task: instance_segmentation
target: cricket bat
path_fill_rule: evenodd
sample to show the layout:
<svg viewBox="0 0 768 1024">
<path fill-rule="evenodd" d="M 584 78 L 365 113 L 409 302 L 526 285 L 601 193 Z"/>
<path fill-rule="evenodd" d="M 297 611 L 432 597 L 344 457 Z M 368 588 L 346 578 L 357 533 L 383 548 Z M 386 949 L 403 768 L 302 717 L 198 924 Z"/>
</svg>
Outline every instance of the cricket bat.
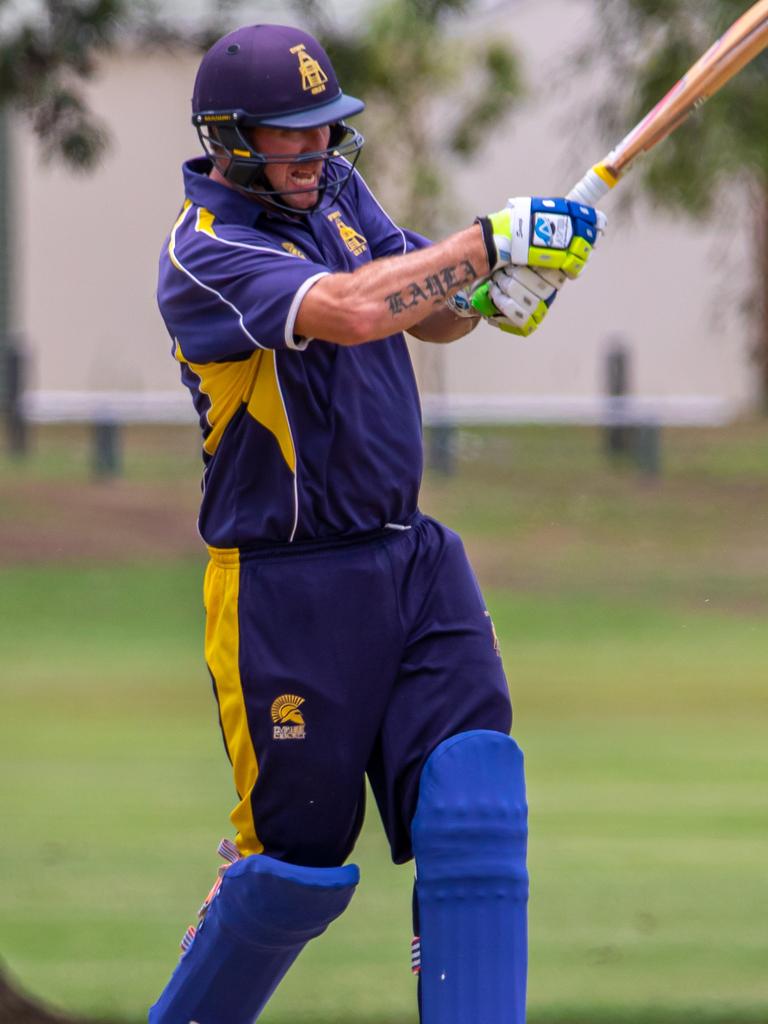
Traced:
<svg viewBox="0 0 768 1024">
<path fill-rule="evenodd" d="M 567 199 L 594 206 L 613 188 L 641 154 L 648 152 L 680 126 L 692 111 L 715 93 L 768 46 L 768 0 L 758 0 L 713 44 L 635 127 L 600 161 L 591 167 L 582 178 L 567 194 Z M 475 310 L 485 316 L 491 316 L 498 312 L 489 296 L 487 280 L 473 293 L 470 301 Z M 563 283 L 562 273 L 545 267 L 536 267 L 538 274 L 557 288 Z"/>
<path fill-rule="evenodd" d="M 588 170 L 581 180 L 568 193 L 567 198 L 593 206 L 614 187 L 641 154 L 649 151 L 674 131 L 694 109 L 715 93 L 768 46 L 768 0 L 758 0 L 714 43 L 636 126 L 600 161 Z"/>
</svg>

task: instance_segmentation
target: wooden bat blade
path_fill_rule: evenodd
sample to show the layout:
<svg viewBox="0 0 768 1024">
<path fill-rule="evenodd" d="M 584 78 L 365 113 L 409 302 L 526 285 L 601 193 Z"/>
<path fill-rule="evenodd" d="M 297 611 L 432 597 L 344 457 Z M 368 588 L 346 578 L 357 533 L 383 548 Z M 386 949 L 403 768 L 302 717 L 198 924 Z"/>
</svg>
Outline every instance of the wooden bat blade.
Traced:
<svg viewBox="0 0 768 1024">
<path fill-rule="evenodd" d="M 613 187 L 641 153 L 647 152 L 673 132 L 695 108 L 716 92 L 768 46 L 768 0 L 758 0 L 710 47 L 642 120 L 597 164 L 592 167 L 568 194 L 568 198 L 593 205 Z"/>
<path fill-rule="evenodd" d="M 672 132 L 691 111 L 719 89 L 768 45 L 768 0 L 761 0 L 751 8 L 697 61 L 652 110 L 622 141 L 613 151 L 614 159 L 613 169 L 618 175 L 628 168 L 633 159 L 641 152 L 647 151 Z"/>
</svg>

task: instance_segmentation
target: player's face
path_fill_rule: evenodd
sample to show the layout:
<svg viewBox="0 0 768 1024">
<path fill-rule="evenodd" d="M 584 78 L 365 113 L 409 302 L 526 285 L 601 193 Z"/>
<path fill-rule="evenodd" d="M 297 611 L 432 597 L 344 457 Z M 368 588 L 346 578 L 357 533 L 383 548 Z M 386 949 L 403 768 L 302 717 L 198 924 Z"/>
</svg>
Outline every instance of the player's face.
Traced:
<svg viewBox="0 0 768 1024">
<path fill-rule="evenodd" d="M 299 210 L 311 209 L 319 200 L 318 190 L 324 162 L 320 159 L 306 162 L 293 162 L 289 159 L 285 162 L 271 163 L 266 168 L 266 175 L 272 187 L 280 193 L 284 202 Z M 330 125 L 307 129 L 286 129 L 261 126 L 252 129 L 251 142 L 255 150 L 267 156 L 279 156 L 296 157 L 327 149 L 330 137 Z"/>
</svg>

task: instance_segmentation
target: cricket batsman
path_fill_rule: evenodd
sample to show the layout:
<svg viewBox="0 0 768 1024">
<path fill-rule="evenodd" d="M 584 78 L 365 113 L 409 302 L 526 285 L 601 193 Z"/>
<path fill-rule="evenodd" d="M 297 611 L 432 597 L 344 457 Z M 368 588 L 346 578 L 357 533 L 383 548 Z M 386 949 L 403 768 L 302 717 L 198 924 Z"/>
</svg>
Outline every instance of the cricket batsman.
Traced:
<svg viewBox="0 0 768 1024">
<path fill-rule="evenodd" d="M 467 335 L 483 317 L 510 334 L 527 335 L 538 326 L 565 280 L 579 276 L 605 222 L 594 208 L 560 198 L 520 197 L 436 244 L 392 222 L 355 167 L 364 139 L 348 122 L 365 104 L 342 92 L 328 57 L 315 38 L 293 27 L 263 24 L 240 28 L 219 40 L 202 59 L 194 86 L 191 116 L 206 155 L 184 164 L 185 200 L 160 256 L 158 299 L 181 373 L 200 418 L 204 472 L 199 528 L 210 555 L 204 583 L 206 658 L 238 797 L 231 818 L 237 838 L 221 845 L 226 864 L 184 943 L 182 959 L 148 1016 L 151 1024 L 252 1024 L 305 944 L 345 911 L 358 882 L 358 868 L 347 863 L 362 824 L 367 774 L 396 864 L 415 858 L 414 952 L 421 1024 L 524 1024 L 527 955 L 526 803 L 522 753 L 510 735 L 511 705 L 493 626 L 459 536 L 418 510 L 423 451 L 419 399 L 403 331 L 424 342 L 449 342 Z"/>
</svg>

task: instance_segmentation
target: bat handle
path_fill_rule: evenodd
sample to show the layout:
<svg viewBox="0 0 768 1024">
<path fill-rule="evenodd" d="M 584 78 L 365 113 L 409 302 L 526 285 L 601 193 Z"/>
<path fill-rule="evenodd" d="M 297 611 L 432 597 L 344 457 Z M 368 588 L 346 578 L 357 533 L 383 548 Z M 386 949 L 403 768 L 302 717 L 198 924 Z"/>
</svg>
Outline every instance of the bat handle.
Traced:
<svg viewBox="0 0 768 1024">
<path fill-rule="evenodd" d="M 604 163 L 589 169 L 582 179 L 567 194 L 567 199 L 588 205 L 594 206 L 611 190 L 618 180 L 606 167 Z M 537 269 L 538 274 L 555 287 L 559 287 L 562 283 L 562 277 L 558 271 L 543 269 Z"/>
<path fill-rule="evenodd" d="M 614 187 L 618 180 L 607 168 L 604 164 L 598 164 L 588 170 L 584 177 L 567 193 L 567 198 L 587 205 L 594 206 Z"/>
</svg>

